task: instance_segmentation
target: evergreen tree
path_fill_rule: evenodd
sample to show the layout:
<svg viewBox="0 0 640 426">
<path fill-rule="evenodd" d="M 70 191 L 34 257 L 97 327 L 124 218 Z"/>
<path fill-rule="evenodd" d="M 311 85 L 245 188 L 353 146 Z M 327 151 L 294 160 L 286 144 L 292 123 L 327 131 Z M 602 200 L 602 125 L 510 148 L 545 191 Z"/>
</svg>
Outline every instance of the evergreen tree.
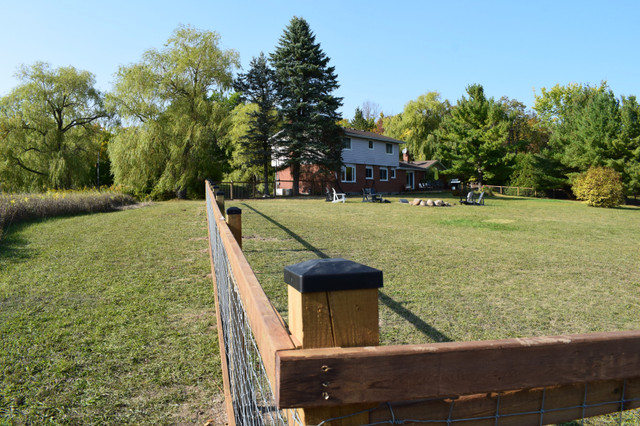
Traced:
<svg viewBox="0 0 640 426">
<path fill-rule="evenodd" d="M 335 124 L 342 118 L 337 109 L 342 105 L 342 99 L 332 95 L 333 91 L 339 87 L 334 67 L 329 66 L 329 59 L 321 49 L 307 23 L 303 18 L 294 17 L 284 32 L 275 51 L 270 57 L 275 70 L 283 129 L 276 141 L 278 154 L 284 162 L 283 167 L 290 166 L 292 171 L 294 196 L 298 194 L 301 164 L 317 164 L 337 173 L 340 169 L 342 146 L 339 127 Z"/>
<path fill-rule="evenodd" d="M 362 110 L 358 107 L 357 107 L 354 114 L 354 118 L 349 122 L 350 127 L 357 130 L 368 131 L 372 131 L 375 127 L 375 120 L 372 118 L 367 119 L 364 115 Z"/>
<path fill-rule="evenodd" d="M 507 173 L 506 163 L 507 159 L 505 145 L 508 135 L 509 125 L 504 108 L 492 98 L 486 99 L 482 85 L 475 84 L 467 87 L 468 99 L 463 96 L 442 123 L 440 134 L 445 143 L 440 146 L 442 159 L 450 165 L 449 169 L 465 178 L 475 176 L 481 186 L 488 179 L 506 180 L 506 176 L 500 176 Z"/>
<path fill-rule="evenodd" d="M 256 105 L 256 109 L 248 113 L 249 120 L 247 133 L 240 138 L 241 154 L 247 165 L 256 165 L 262 168 L 264 186 L 265 184 L 264 194 L 269 194 L 268 180 L 269 176 L 269 167 L 272 155 L 272 137 L 277 129 L 278 121 L 275 107 L 277 99 L 276 95 L 274 71 L 269 67 L 265 56 L 262 52 L 258 58 L 253 58 L 250 64 L 251 68 L 246 74 L 240 74 L 234 85 L 235 89 L 240 92 L 242 100 Z"/>
</svg>

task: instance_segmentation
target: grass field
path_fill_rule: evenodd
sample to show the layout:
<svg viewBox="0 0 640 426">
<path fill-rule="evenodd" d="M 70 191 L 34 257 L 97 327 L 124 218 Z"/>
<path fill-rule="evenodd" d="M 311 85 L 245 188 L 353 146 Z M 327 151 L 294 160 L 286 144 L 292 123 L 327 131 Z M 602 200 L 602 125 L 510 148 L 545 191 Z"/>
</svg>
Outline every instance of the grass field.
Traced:
<svg viewBox="0 0 640 426">
<path fill-rule="evenodd" d="M 11 226 L 0 245 L 0 424 L 202 424 L 211 417 L 220 425 L 221 382 L 206 237 L 204 202 L 166 202 L 131 210 L 54 219 Z M 382 344 L 480 339 L 640 328 L 640 274 L 639 265 L 640 208 L 596 209 L 575 202 L 491 197 L 485 207 L 455 206 L 448 208 L 413 207 L 399 204 L 396 196 L 391 204 L 369 204 L 352 197 L 343 205 L 311 199 L 262 200 L 226 202 L 243 209 L 244 251 L 275 306 L 286 316 L 286 287 L 283 281 L 283 266 L 318 257 L 342 257 L 384 270 L 385 283 L 380 299 Z M 640 425 L 640 417 L 634 413 L 625 424 Z"/>
<path fill-rule="evenodd" d="M 384 272 L 384 287 L 380 292 L 381 345 L 488 339 L 636 329 L 640 329 L 640 208 L 596 209 L 577 202 L 539 199 L 489 198 L 485 206 L 417 207 L 399 203 L 393 196 L 390 204 L 363 203 L 353 196 L 346 204 L 306 200 L 266 200 L 226 203 L 243 209 L 244 251 L 276 308 L 286 317 L 286 287 L 283 283 L 283 266 L 319 257 L 342 257 L 380 269 Z M 439 195 L 453 203 L 458 200 Z"/>
<path fill-rule="evenodd" d="M 12 226 L 0 245 L 0 424 L 203 424 L 207 419 L 216 418 L 222 387 L 206 236 L 206 215 L 203 202 L 167 202 L 131 210 L 63 218 Z"/>
</svg>

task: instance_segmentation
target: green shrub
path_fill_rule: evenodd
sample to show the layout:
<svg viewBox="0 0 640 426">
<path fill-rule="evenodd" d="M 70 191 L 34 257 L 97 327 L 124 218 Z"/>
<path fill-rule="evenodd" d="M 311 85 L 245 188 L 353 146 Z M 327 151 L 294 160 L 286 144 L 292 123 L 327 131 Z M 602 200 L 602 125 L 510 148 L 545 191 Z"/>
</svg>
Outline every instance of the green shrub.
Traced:
<svg viewBox="0 0 640 426">
<path fill-rule="evenodd" d="M 611 168 L 605 167 L 591 167 L 587 172 L 580 175 L 576 178 L 573 184 L 572 189 L 577 199 L 587 201 L 588 205 L 596 207 L 614 207 L 623 203 L 623 188 L 620 174 Z"/>
</svg>

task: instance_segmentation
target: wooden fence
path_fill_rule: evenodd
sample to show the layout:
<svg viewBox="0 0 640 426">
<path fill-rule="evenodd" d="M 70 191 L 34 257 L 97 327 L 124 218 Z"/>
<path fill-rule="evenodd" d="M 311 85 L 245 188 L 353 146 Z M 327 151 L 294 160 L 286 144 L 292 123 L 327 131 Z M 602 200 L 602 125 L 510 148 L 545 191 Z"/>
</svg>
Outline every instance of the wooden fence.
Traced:
<svg viewBox="0 0 640 426">
<path fill-rule="evenodd" d="M 382 284 L 382 272 L 341 259 L 320 259 L 284 268 L 284 280 L 289 286 L 289 322 L 287 326 L 268 300 L 237 242 L 243 239 L 235 226 L 235 237 L 224 218 L 221 209 L 213 202 L 215 220 L 237 282 L 237 289 L 243 302 L 278 408 L 286 410 L 289 424 L 335 426 L 363 425 L 368 423 L 401 421 L 407 425 L 439 420 L 446 424 L 464 419 L 464 425 L 532 425 L 555 423 L 640 407 L 640 331 L 632 331 L 481 341 L 455 342 L 394 346 L 378 346 L 378 289 Z M 225 394 L 230 398 L 228 372 L 224 371 Z M 235 424 L 232 405 L 227 401 L 230 423 Z M 214 200 L 212 189 L 207 182 L 207 191 Z M 225 348 L 220 344 L 223 361 Z"/>
</svg>

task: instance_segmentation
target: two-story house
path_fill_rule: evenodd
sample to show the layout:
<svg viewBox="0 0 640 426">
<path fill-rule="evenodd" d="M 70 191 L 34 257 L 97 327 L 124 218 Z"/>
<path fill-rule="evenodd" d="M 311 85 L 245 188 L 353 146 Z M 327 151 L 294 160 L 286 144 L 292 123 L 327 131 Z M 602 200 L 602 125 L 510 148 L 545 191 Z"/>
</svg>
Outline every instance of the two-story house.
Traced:
<svg viewBox="0 0 640 426">
<path fill-rule="evenodd" d="M 424 180 L 425 176 L 432 167 L 442 170 L 446 168 L 436 161 L 410 162 L 405 154 L 404 161 L 399 161 L 405 142 L 375 133 L 347 128 L 343 128 L 343 146 L 342 157 L 343 164 L 340 176 L 332 176 L 328 180 L 325 174 L 319 173 L 319 168 L 314 165 L 307 165 L 302 167 L 300 182 L 301 192 L 324 192 L 327 186 L 334 186 L 339 192 L 354 193 L 362 193 L 363 188 L 374 188 L 378 192 L 396 193 L 418 188 L 418 183 Z M 292 178 L 290 169 L 285 169 L 277 172 L 276 179 L 276 190 L 281 194 L 286 194 L 292 187 Z"/>
</svg>

